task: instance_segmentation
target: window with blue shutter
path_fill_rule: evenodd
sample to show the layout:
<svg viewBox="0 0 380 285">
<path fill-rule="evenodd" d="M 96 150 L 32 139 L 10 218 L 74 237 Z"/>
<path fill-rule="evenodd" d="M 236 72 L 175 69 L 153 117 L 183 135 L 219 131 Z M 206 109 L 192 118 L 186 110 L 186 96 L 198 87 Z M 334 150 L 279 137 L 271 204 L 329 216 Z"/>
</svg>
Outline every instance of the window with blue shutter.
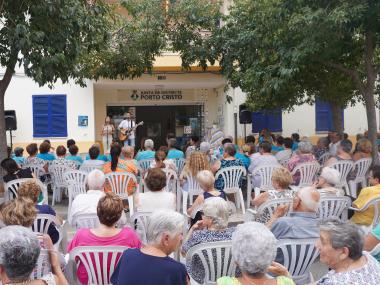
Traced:
<svg viewBox="0 0 380 285">
<path fill-rule="evenodd" d="M 316 100 L 315 107 L 316 132 L 326 132 L 330 131 L 334 129 L 333 124 L 333 118 L 330 104 L 326 102 L 320 100 Z M 342 108 L 343 118 L 343 129 L 344 127 L 344 111 Z"/>
<path fill-rule="evenodd" d="M 66 95 L 32 95 L 33 107 L 33 137 L 67 137 L 67 112 Z"/>
<path fill-rule="evenodd" d="M 274 110 L 266 110 L 258 112 L 252 112 L 252 132 L 255 133 L 259 133 L 262 129 L 266 128 L 268 129 L 272 132 L 282 132 L 282 113 L 281 109 L 278 109 Z"/>
</svg>

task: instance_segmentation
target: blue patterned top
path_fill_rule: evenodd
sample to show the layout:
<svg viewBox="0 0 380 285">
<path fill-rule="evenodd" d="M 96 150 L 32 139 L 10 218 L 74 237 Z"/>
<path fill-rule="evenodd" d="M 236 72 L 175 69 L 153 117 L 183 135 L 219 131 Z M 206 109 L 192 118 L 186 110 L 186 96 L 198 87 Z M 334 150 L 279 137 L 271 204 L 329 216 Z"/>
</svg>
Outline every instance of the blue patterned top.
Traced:
<svg viewBox="0 0 380 285">
<path fill-rule="evenodd" d="M 244 166 L 241 160 L 237 159 L 233 160 L 228 160 L 222 159 L 221 162 L 221 166 L 219 170 L 220 170 L 227 167 L 238 166 Z M 217 178 L 216 176 L 215 184 L 214 184 L 216 189 L 220 191 L 223 190 L 224 186 L 224 180 L 222 176 L 218 176 Z M 239 183 L 240 188 L 242 183 L 242 178 Z"/>
</svg>

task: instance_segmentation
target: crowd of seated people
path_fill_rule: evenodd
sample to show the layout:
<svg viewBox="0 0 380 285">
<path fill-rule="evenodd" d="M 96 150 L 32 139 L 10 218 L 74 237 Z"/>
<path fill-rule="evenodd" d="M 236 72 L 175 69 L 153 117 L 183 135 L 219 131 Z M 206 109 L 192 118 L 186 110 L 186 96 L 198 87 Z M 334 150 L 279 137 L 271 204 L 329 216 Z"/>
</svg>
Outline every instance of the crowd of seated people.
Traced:
<svg viewBox="0 0 380 285">
<path fill-rule="evenodd" d="M 314 147 L 310 139 L 294 134 L 290 137 L 277 136 L 264 129 L 257 140 L 253 136 L 240 146 L 236 145 L 230 137 L 225 137 L 217 147 L 193 135 L 185 148 L 180 150 L 175 137 L 168 136 L 166 146 L 155 147 L 154 141 L 148 138 L 143 141 L 144 149 L 136 153 L 132 147 L 112 144 L 108 153 L 102 154 L 100 146 L 95 144 L 89 149 L 87 158 L 79 154 L 79 148 L 73 140 L 67 141 L 67 148 L 61 144 L 54 149 L 47 140 L 39 145 L 32 143 L 25 148 L 30 157 L 23 158 L 21 149 L 15 149 L 13 158 L 2 160 L 1 165 L 6 172 L 4 182 L 25 178 L 31 179 L 20 185 L 16 197 L 0 206 L 1 230 L 9 236 L 0 238 L 0 276 L 2 284 L 62 284 L 69 284 L 62 271 L 65 265 L 62 255 L 52 254 L 46 262 L 51 263 L 51 273 L 38 280 L 29 281 L 41 249 L 51 249 L 59 240 L 57 229 L 63 222 L 52 206 L 43 204 L 41 185 L 27 165 L 39 165 L 48 172 L 50 166 L 63 165 L 70 169 L 79 169 L 85 165 L 97 168 L 88 172 L 86 182 L 86 192 L 76 196 L 67 212 L 68 223 L 76 229 L 76 218 L 83 214 L 95 215 L 99 222 L 95 227 L 74 230 L 66 254 L 81 246 L 124 246 L 128 248 L 122 255 L 111 278 L 112 284 L 161 284 L 166 285 L 189 284 L 193 280 L 200 284 L 205 283 L 206 271 L 199 256 L 194 256 L 184 264 L 170 257 L 180 252 L 184 258 L 196 246 L 222 241 L 230 242 L 232 249 L 232 257 L 239 270 L 231 276 L 220 276 L 217 285 L 275 284 L 286 285 L 295 284 L 284 265 L 285 257 L 277 248 L 277 241 L 302 239 L 317 240 L 315 247 L 320 251 L 320 261 L 330 269 L 326 275 L 312 284 L 350 284 L 349 280 L 358 280 L 356 284 L 380 284 L 380 253 L 374 258 L 363 250 L 372 250 L 380 244 L 380 226 L 370 228 L 365 234 L 360 227 L 371 226 L 375 213 L 374 206 L 364 211 L 355 211 L 349 221 L 332 219 L 323 222 L 317 216 L 321 199 L 348 196 L 341 187 L 340 172 L 333 165 L 342 161 L 355 161 L 370 158 L 372 145 L 367 138 L 361 136 L 352 152 L 353 144 L 347 137 L 337 132 L 330 132 L 328 137 L 321 137 Z M 255 222 L 230 223 L 231 211 L 229 203 L 236 202 L 224 192 L 225 182 L 221 175 L 215 176 L 218 171 L 232 167 L 244 167 L 250 174 L 263 165 L 277 166 L 271 174 L 272 188 L 249 198 L 251 207 L 255 209 L 269 201 L 285 198 L 292 201 L 291 206 L 281 205 L 272 214 L 268 211 L 255 218 Z M 128 220 L 128 208 L 123 200 L 115 194 L 105 176 L 113 173 L 128 173 L 137 178 L 138 183 L 131 181 L 125 190 L 126 194 L 133 195 L 135 212 L 149 214 L 144 240 L 132 220 Z M 171 192 L 168 187 L 167 168 L 177 173 L 181 191 L 188 191 L 190 177 L 195 180 L 203 191 L 189 206 L 178 209 L 178 192 Z M 369 172 L 369 186 L 359 189 L 357 198 L 352 200 L 352 206 L 359 209 L 372 199 L 380 196 L 380 167 L 374 165 Z M 300 173 L 290 174 L 301 163 L 318 162 L 326 154 L 330 156 L 309 187 L 297 187 Z M 11 265 L 4 254 L 13 252 L 14 248 L 3 249 L 13 241 L 20 244 L 20 253 L 30 256 L 22 274 L 11 270 L 19 264 Z M 51 224 L 46 235 L 35 234 L 30 231 L 38 213 L 56 216 L 57 224 Z M 81 284 L 88 284 L 88 274 L 84 265 L 79 263 L 77 270 L 77 278 Z M 150 159 L 150 168 L 142 176 L 139 161 Z M 181 171 L 174 162 L 179 159 L 185 159 L 185 166 Z M 253 186 L 260 185 L 260 180 L 253 176 Z M 22 243 L 31 243 L 30 248 L 22 249 Z M 238 186 L 244 191 L 245 184 L 240 181 Z M 306 284 L 313 281 L 304 279 L 301 284 Z M 354 168 L 350 179 L 357 174 Z M 12 262 L 21 263 L 21 259 Z"/>
</svg>

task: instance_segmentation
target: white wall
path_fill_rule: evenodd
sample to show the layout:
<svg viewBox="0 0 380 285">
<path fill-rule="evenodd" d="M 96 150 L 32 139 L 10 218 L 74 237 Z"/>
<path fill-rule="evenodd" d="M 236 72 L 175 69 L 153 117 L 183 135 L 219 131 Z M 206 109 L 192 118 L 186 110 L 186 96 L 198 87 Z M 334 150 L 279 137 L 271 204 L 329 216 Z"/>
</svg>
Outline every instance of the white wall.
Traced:
<svg viewBox="0 0 380 285">
<path fill-rule="evenodd" d="M 17 122 L 18 130 L 13 132 L 13 141 L 16 143 L 28 143 L 32 141 L 41 141 L 41 139 L 33 139 L 33 132 L 32 95 L 42 95 L 67 94 L 67 116 L 68 138 L 74 138 L 76 141 L 94 141 L 95 137 L 94 130 L 94 119 L 93 84 L 90 80 L 87 83 L 87 87 L 83 88 L 73 83 L 67 84 L 57 83 L 53 89 L 50 89 L 46 86 L 40 87 L 29 78 L 18 72 L 13 78 L 6 93 L 5 100 L 5 106 L 6 110 L 16 110 Z M 90 118 L 88 127 L 78 127 L 78 115 L 86 115 Z M 59 141 L 65 141 L 67 138 L 49 138 L 52 142 Z"/>
</svg>

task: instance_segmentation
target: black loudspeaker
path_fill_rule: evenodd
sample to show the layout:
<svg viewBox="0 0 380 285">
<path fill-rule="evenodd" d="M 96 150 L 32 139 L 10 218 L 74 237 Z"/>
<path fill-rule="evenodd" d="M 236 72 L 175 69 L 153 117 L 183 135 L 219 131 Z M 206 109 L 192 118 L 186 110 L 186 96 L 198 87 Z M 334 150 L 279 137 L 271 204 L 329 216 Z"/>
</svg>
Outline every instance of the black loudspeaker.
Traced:
<svg viewBox="0 0 380 285">
<path fill-rule="evenodd" d="M 16 114 L 15 110 L 5 110 L 5 124 L 7 132 L 8 130 L 12 130 L 11 131 L 17 130 L 17 123 Z"/>
<path fill-rule="evenodd" d="M 252 113 L 248 110 L 246 105 L 245 104 L 241 104 L 240 106 L 239 104 L 239 123 L 242 124 L 251 124 L 252 122 Z"/>
</svg>

